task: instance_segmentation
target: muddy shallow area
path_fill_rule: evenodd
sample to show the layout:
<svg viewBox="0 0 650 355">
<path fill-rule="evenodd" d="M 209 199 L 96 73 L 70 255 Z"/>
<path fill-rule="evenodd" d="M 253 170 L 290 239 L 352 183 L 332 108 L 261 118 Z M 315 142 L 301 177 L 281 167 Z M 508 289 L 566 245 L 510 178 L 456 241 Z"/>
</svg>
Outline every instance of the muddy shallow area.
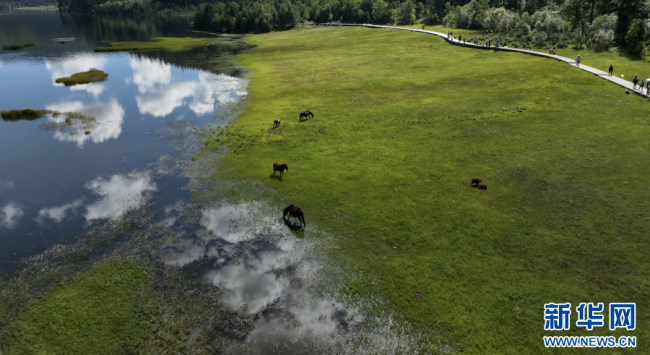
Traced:
<svg viewBox="0 0 650 355">
<path fill-rule="evenodd" d="M 0 329 L 4 330 L 29 302 L 73 276 L 84 272 L 103 260 L 134 259 L 149 267 L 150 288 L 146 292 L 161 305 L 157 318 L 167 327 L 177 327 L 184 336 L 173 341 L 177 349 L 191 349 L 191 353 L 259 353 L 263 354 L 342 353 L 422 353 L 422 349 L 454 351 L 440 344 L 434 344 L 414 331 L 380 299 L 363 299 L 342 291 L 349 282 L 367 277 L 336 252 L 332 236 L 312 225 L 303 229 L 281 217 L 282 208 L 290 203 L 258 181 L 234 181 L 212 175 L 219 168 L 219 157 L 228 151 L 197 154 L 209 133 L 231 123 L 245 106 L 247 80 L 244 71 L 227 59 L 247 46 L 231 36 L 223 44 L 179 53 L 157 52 L 96 54 L 91 49 L 107 40 L 141 40 L 145 37 L 186 34 L 191 29 L 190 18 L 123 18 L 99 17 L 94 21 L 51 13 L 8 13 L 0 27 L 2 42 L 30 37 L 37 46 L 22 53 L 0 54 L 0 71 L 4 93 L 0 100 L 2 110 L 30 107 L 63 112 L 78 112 L 95 118 L 96 125 L 85 134 L 70 134 L 71 130 L 38 130 L 39 124 L 61 125 L 66 118 L 49 115 L 37 121 L 1 122 L 0 143 L 0 191 L 0 265 L 3 276 L 0 285 Z M 54 83 L 56 78 L 97 67 L 110 75 L 106 82 L 68 87 Z M 140 345 L 144 352 L 168 353 L 169 344 L 154 335 Z M 65 46 L 55 43 L 63 38 L 69 39 Z"/>
</svg>

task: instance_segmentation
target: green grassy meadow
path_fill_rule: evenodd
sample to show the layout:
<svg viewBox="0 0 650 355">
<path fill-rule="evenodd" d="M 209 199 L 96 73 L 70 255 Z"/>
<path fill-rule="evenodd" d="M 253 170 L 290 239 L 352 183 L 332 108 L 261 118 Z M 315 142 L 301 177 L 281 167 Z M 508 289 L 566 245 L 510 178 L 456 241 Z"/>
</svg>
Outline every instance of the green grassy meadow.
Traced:
<svg viewBox="0 0 650 355">
<path fill-rule="evenodd" d="M 174 51 L 180 51 L 208 45 L 215 42 L 215 38 L 196 38 L 188 37 L 182 38 L 160 37 L 158 38 L 152 38 L 152 42 L 112 42 L 108 43 L 107 47 L 100 47 L 94 48 L 95 52 L 129 51 L 161 50 Z"/>
<path fill-rule="evenodd" d="M 371 278 L 354 281 L 343 290 L 364 297 L 377 292 L 418 329 L 432 336 L 437 333 L 456 350 L 474 354 L 586 353 L 579 349 L 543 349 L 543 335 L 634 335 L 638 338 L 636 350 L 616 349 L 618 354 L 648 351 L 650 338 L 649 291 L 648 199 L 650 108 L 646 99 L 627 94 L 618 86 L 557 61 L 521 54 L 467 49 L 446 44 L 441 38 L 405 31 L 334 27 L 269 33 L 246 37 L 256 47 L 236 57 L 236 61 L 252 72 L 246 111 L 236 120 L 225 140 L 217 135 L 206 140 L 207 149 L 217 149 L 224 140 L 232 151 L 221 160 L 233 178 L 249 177 L 264 182 L 286 197 L 283 202 L 304 208 L 308 228 L 320 227 L 333 234 L 344 257 L 354 259 Z M 589 332 L 575 326 L 577 305 L 584 302 L 637 302 L 637 329 L 609 331 L 606 326 Z M 559 332 L 544 331 L 544 303 L 572 302 L 571 330 Z M 282 179 L 272 177 L 272 162 L 287 163 L 290 169 Z M 481 192 L 470 187 L 471 178 L 483 179 L 489 190 Z M 299 123 L 299 112 L 310 109 L 316 117 Z M 275 117 L 282 121 L 280 128 L 271 128 Z M 613 353 L 595 349 L 590 353 Z"/>
<path fill-rule="evenodd" d="M 131 353 L 136 349 L 136 341 L 146 337 L 147 328 L 142 326 L 149 317 L 138 304 L 144 301 L 138 297 L 142 290 L 148 288 L 146 271 L 137 264 L 127 261 L 102 263 L 91 270 L 67 281 L 30 303 L 29 308 L 14 321 L 9 328 L 6 337 L 6 354 L 90 354 L 97 353 L 112 354 L 121 353 L 127 350 Z"/>
</svg>

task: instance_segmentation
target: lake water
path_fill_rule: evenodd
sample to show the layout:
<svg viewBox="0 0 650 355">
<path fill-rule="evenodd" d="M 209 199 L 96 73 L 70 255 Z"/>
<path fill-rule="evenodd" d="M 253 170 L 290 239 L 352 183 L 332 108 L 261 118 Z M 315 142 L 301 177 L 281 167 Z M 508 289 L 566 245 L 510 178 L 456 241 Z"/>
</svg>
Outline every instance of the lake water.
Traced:
<svg viewBox="0 0 650 355">
<path fill-rule="evenodd" d="M 294 226 L 281 220 L 279 207 L 261 198 L 235 203 L 224 197 L 228 186 L 199 187 L 211 169 L 191 164 L 190 157 L 201 148 L 202 133 L 211 128 L 218 129 L 235 116 L 233 105 L 245 98 L 247 83 L 241 70 L 231 65 L 215 65 L 215 60 L 246 48 L 232 36 L 226 36 L 226 43 L 182 52 L 94 53 L 92 49 L 109 41 L 146 40 L 159 36 L 200 36 L 192 31 L 191 16 L 76 16 L 47 12 L 30 11 L 0 13 L 0 44 L 35 43 L 34 48 L 0 52 L 0 110 L 30 108 L 79 113 L 95 117 L 97 126 L 86 132 L 78 126 L 59 131 L 39 129 L 44 123 L 62 123 L 65 118 L 50 115 L 35 121 L 0 121 L 0 273 L 7 274 L 16 268 L 20 259 L 38 254 L 58 244 L 72 242 L 89 231 L 140 209 L 151 210 L 154 231 L 176 236 L 179 243 L 158 245 L 166 265 L 181 268 L 188 278 L 198 278 L 220 290 L 214 301 L 233 315 L 217 330 L 233 341 L 222 350 L 227 353 L 389 353 L 414 350 L 419 340 L 379 305 L 378 298 L 367 302 L 345 301 L 333 291 L 341 288 L 336 271 L 323 274 L 324 260 L 318 258 L 315 247 L 328 238 L 312 226 L 297 237 Z M 55 83 L 55 79 L 95 68 L 110 74 L 107 81 L 69 87 Z"/>
<path fill-rule="evenodd" d="M 125 53 L 93 53 L 93 47 L 105 45 L 107 40 L 145 40 L 158 36 L 189 36 L 191 17 L 113 19 L 109 17 L 75 17 L 45 12 L 22 12 L 3 15 L 0 19 L 0 44 L 34 43 L 35 47 L 20 50 L 0 52 L 0 110 L 31 108 L 79 112 L 95 117 L 99 126 L 88 134 L 39 130 L 39 124 L 64 120 L 50 117 L 34 121 L 0 122 L 0 185 L 0 245 L 3 271 L 20 257 L 39 252 L 69 235 L 77 234 L 89 225 L 120 216 L 125 209 L 139 207 L 147 198 L 174 202 L 185 195 L 179 189 L 186 181 L 173 175 L 154 181 L 151 176 L 135 177 L 129 175 L 161 157 L 169 154 L 169 144 L 151 133 L 153 129 L 164 126 L 169 120 L 186 120 L 199 127 L 213 121 L 215 111 L 221 104 L 237 101 L 246 94 L 246 80 L 234 76 L 194 69 L 189 59 L 205 55 L 206 48 L 183 53 L 185 57 L 170 58 L 163 52 L 150 52 L 136 55 Z M 68 87 L 55 83 L 55 79 L 91 69 L 99 69 L 109 74 L 108 81 Z"/>
</svg>

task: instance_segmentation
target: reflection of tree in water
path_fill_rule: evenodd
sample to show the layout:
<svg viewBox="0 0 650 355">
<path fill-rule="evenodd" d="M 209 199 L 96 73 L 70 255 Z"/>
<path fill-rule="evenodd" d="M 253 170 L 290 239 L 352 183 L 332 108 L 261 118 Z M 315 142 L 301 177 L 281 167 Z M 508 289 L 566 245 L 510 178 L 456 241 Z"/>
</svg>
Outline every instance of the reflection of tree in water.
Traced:
<svg viewBox="0 0 650 355">
<path fill-rule="evenodd" d="M 145 58 L 152 60 L 156 60 L 182 68 L 203 70 L 217 74 L 223 73 L 233 76 L 241 76 L 243 73 L 241 68 L 235 65 L 230 56 L 237 54 L 246 49 L 250 49 L 254 46 L 244 42 L 241 36 L 218 36 L 215 40 L 216 44 L 185 51 L 176 52 L 164 51 L 149 51 L 132 53 L 132 55 L 140 59 Z"/>
<path fill-rule="evenodd" d="M 80 15 L 61 13 L 60 17 L 64 27 L 77 38 L 90 43 L 96 43 L 102 41 L 149 41 L 153 38 L 166 36 L 179 37 L 212 37 L 216 35 L 190 31 L 193 17 L 179 16 L 132 15 L 127 16 L 115 15 Z M 241 75 L 241 69 L 236 67 L 227 57 L 253 47 L 242 40 L 242 36 L 232 35 L 218 35 L 215 39 L 215 45 L 180 52 L 160 51 L 150 51 L 134 53 L 135 56 L 159 60 L 182 68 L 197 69 L 218 73 L 224 73 L 235 76 Z"/>
<path fill-rule="evenodd" d="M 86 15 L 64 13 L 60 13 L 61 21 L 66 29 L 75 37 L 79 39 L 83 39 L 89 42 L 109 41 L 147 41 L 154 37 L 167 36 L 189 36 L 190 24 L 193 20 L 193 17 L 183 16 L 165 16 L 128 14 L 128 16 L 120 15 Z"/>
</svg>

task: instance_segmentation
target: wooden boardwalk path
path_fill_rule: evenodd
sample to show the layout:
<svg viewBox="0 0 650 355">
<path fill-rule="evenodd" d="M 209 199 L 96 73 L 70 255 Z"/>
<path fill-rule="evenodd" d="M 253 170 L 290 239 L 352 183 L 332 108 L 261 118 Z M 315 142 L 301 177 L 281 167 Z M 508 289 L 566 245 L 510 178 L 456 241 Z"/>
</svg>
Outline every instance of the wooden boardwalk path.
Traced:
<svg viewBox="0 0 650 355">
<path fill-rule="evenodd" d="M 471 48 L 487 50 L 493 50 L 515 52 L 554 59 L 565 63 L 584 71 L 588 72 L 618 85 L 628 90 L 633 93 L 646 97 L 650 97 L 649 95 L 646 95 L 646 90 L 638 91 L 633 88 L 633 83 L 616 76 L 609 76 L 608 73 L 595 68 L 584 65 L 577 66 L 574 59 L 564 57 L 535 51 L 514 48 L 489 46 L 478 44 L 464 42 L 453 38 L 449 39 L 447 34 L 431 31 L 419 29 L 387 26 L 363 24 L 349 24 L 325 23 L 321 25 L 332 26 L 355 26 L 373 28 L 379 28 L 404 30 L 434 35 L 442 38 L 451 44 Z"/>
</svg>

